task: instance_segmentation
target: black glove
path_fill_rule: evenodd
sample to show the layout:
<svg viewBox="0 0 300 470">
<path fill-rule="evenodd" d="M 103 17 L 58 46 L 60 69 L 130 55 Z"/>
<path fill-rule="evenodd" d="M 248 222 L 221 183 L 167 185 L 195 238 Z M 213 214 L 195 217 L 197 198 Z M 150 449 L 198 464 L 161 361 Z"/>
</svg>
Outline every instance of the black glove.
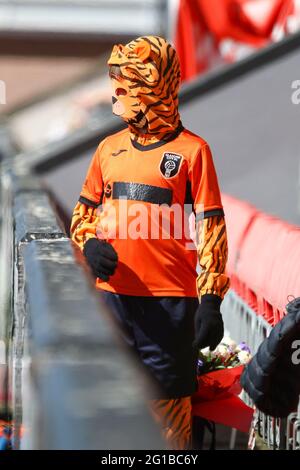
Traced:
<svg viewBox="0 0 300 470">
<path fill-rule="evenodd" d="M 84 244 L 83 253 L 95 276 L 100 278 L 105 281 L 108 281 L 110 276 L 114 274 L 117 265 L 118 259 L 117 253 L 111 244 L 103 240 L 100 240 L 96 238 L 91 238 Z"/>
<path fill-rule="evenodd" d="M 220 307 L 222 300 L 219 296 L 212 294 L 204 294 L 201 298 L 201 303 L 196 310 L 195 319 L 195 336 L 194 347 L 201 349 L 209 346 L 211 350 L 215 349 L 222 339 L 224 334 L 224 328 L 222 316 L 220 312 Z"/>
</svg>

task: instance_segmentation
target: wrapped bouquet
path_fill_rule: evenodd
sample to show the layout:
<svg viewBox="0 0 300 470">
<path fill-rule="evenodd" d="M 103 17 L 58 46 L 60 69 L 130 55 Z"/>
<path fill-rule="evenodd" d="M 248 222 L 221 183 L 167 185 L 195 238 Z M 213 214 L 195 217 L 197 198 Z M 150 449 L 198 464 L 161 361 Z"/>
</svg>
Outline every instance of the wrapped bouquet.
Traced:
<svg viewBox="0 0 300 470">
<path fill-rule="evenodd" d="M 198 375 L 202 375 L 212 371 L 225 369 L 247 364 L 251 358 L 250 348 L 243 342 L 237 345 L 230 337 L 224 337 L 222 341 L 213 352 L 208 347 L 199 351 L 198 362 Z"/>
<path fill-rule="evenodd" d="M 236 344 L 231 338 L 224 337 L 222 341 L 214 351 L 210 351 L 208 347 L 199 351 L 198 364 L 198 390 L 192 397 L 194 415 L 202 417 L 206 419 L 238 429 L 244 432 L 248 432 L 252 420 L 253 410 L 244 403 L 238 396 L 241 392 L 240 378 L 245 364 L 251 359 L 251 355 L 250 350 L 245 343 Z"/>
</svg>

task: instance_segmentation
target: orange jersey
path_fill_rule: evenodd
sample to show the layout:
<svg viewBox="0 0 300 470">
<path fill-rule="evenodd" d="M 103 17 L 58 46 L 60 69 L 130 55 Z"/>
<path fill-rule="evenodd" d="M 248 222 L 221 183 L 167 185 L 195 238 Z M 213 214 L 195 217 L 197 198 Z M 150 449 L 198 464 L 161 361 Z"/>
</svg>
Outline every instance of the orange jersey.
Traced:
<svg viewBox="0 0 300 470">
<path fill-rule="evenodd" d="M 97 148 L 91 163 L 78 201 L 88 206 L 99 207 L 98 219 L 95 235 L 106 240 L 112 244 L 118 254 L 118 264 L 115 274 L 106 282 L 97 279 L 97 287 L 106 290 L 122 294 L 141 296 L 197 296 L 196 283 L 197 251 L 193 249 L 190 237 L 185 226 L 189 211 L 184 204 L 190 204 L 198 217 L 206 217 L 223 214 L 222 206 L 217 178 L 209 146 L 203 139 L 184 129 L 174 135 L 172 140 L 154 143 L 146 148 L 130 139 L 130 133 L 127 129 L 105 138 Z"/>
</svg>

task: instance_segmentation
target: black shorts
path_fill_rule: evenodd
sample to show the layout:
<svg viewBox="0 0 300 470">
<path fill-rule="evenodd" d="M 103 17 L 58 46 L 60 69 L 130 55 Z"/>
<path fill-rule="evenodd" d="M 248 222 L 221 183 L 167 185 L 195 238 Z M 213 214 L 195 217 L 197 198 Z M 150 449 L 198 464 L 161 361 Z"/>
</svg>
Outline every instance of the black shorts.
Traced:
<svg viewBox="0 0 300 470">
<path fill-rule="evenodd" d="M 140 358 L 154 380 L 159 386 L 160 391 L 159 396 L 152 398 L 177 398 L 193 394 L 197 388 L 197 352 L 192 346 L 194 338 L 194 314 L 199 303 L 197 298 L 189 297 L 145 297 L 116 294 L 101 290 L 101 296 L 111 312 L 115 315 L 117 321 L 121 327 L 125 341 L 134 352 Z"/>
</svg>

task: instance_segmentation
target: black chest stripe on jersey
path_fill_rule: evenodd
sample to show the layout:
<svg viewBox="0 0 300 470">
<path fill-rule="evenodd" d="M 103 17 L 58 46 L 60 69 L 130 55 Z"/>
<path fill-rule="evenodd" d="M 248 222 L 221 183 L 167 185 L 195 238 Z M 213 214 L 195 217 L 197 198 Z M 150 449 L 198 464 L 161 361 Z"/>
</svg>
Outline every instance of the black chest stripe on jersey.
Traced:
<svg viewBox="0 0 300 470">
<path fill-rule="evenodd" d="M 173 193 L 171 189 L 165 188 L 144 184 L 124 182 L 114 182 L 113 185 L 112 195 L 112 199 L 123 199 L 147 202 L 160 205 L 165 204 L 170 206 L 172 203 L 172 197 Z"/>
</svg>

